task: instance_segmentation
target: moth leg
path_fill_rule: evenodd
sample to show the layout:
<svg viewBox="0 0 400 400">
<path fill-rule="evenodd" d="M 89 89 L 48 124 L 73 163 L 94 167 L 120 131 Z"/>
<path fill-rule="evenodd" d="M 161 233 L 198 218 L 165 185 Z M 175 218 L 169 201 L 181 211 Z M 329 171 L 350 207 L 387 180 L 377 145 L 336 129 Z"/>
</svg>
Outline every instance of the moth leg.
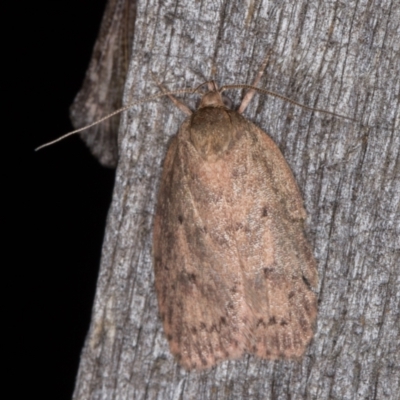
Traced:
<svg viewBox="0 0 400 400">
<path fill-rule="evenodd" d="M 238 113 L 241 114 L 243 113 L 252 99 L 256 91 L 253 89 L 249 89 L 251 90 L 247 91 L 244 97 L 238 110 Z M 252 85 L 251 86 L 257 87 L 260 80 L 263 74 L 271 54 L 272 50 L 270 50 L 267 55 L 263 62 L 257 75 Z"/>
<path fill-rule="evenodd" d="M 189 116 L 193 113 L 192 112 L 185 104 L 181 102 L 172 95 L 169 94 L 167 95 L 170 99 L 175 105 L 177 107 L 184 113 Z M 156 78 L 154 74 L 151 75 L 153 75 L 153 79 L 155 80 L 157 84 L 163 92 L 163 93 L 167 92 L 167 90 Z"/>
</svg>

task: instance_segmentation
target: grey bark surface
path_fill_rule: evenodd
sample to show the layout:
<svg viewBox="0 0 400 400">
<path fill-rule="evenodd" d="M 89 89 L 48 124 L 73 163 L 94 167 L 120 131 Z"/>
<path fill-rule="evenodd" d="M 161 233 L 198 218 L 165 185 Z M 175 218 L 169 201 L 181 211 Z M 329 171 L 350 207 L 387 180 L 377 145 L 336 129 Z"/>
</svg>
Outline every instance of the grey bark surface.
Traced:
<svg viewBox="0 0 400 400">
<path fill-rule="evenodd" d="M 290 166 L 299 185 L 309 217 L 308 234 L 317 260 L 320 280 L 318 289 L 319 311 L 314 338 L 303 359 L 298 361 L 263 361 L 247 356 L 240 360 L 224 362 L 210 371 L 188 373 L 177 365 L 170 353 L 158 313 L 152 265 L 152 224 L 162 164 L 168 144 L 185 117 L 167 98 L 137 106 L 122 115 L 118 138 L 118 163 L 112 204 L 109 213 L 91 325 L 83 351 L 74 395 L 76 399 L 398 399 L 400 391 L 400 105 L 400 3 L 396 0 L 354 2 L 298 1 L 147 1 L 138 0 L 129 72 L 125 86 L 124 103 L 159 92 L 151 72 L 171 90 L 195 86 L 212 77 L 220 84 L 251 83 L 268 51 L 272 53 L 260 85 L 309 106 L 344 114 L 359 121 L 354 122 L 306 111 L 271 97 L 256 95 L 244 115 L 270 135 L 280 148 Z M 243 93 L 230 90 L 229 95 L 237 108 Z M 190 95 L 183 99 L 194 110 L 198 97 Z"/>
</svg>

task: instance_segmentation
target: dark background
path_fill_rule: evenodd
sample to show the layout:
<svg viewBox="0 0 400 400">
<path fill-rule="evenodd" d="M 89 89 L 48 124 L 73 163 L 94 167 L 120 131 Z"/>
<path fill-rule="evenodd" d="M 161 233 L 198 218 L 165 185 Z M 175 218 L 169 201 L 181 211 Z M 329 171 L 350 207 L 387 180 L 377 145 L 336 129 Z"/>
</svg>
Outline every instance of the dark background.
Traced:
<svg viewBox="0 0 400 400">
<path fill-rule="evenodd" d="M 34 148 L 73 129 L 69 119 L 69 107 L 82 84 L 105 7 L 106 0 L 67 0 L 69 1 L 15 2 L 18 9 L 3 10 L 3 50 L 7 56 L 2 60 L 3 114 L 3 179 L 3 197 L 5 201 L 2 226 L 7 235 L 5 253 L 10 254 L 3 265 L 6 320 L 3 328 L 9 326 L 4 352 L 11 355 L 6 382 L 14 387 L 12 398 L 27 398 L 35 396 L 45 399 L 71 399 L 80 354 L 89 325 L 97 277 L 106 218 L 112 194 L 114 171 L 100 166 L 77 136 L 35 153 Z"/>
</svg>

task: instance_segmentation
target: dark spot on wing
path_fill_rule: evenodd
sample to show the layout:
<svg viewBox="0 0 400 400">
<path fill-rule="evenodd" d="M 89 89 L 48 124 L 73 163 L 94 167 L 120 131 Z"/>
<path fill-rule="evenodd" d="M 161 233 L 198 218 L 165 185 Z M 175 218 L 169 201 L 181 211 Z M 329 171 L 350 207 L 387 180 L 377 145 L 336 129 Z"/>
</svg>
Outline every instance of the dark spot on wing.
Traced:
<svg viewBox="0 0 400 400">
<path fill-rule="evenodd" d="M 271 278 L 271 276 L 274 271 L 274 269 L 272 268 L 264 268 L 263 270 L 265 278 Z"/>
<path fill-rule="evenodd" d="M 302 278 L 303 281 L 309 290 L 312 290 L 311 284 L 309 282 L 307 278 L 303 275 Z"/>
<path fill-rule="evenodd" d="M 210 329 L 210 333 L 215 332 L 213 331 L 218 331 L 218 329 L 216 325 L 217 324 L 212 324 Z"/>
<path fill-rule="evenodd" d="M 235 231 L 238 231 L 243 229 L 243 224 L 239 222 L 240 223 L 236 223 L 235 226 Z"/>
<path fill-rule="evenodd" d="M 264 327 L 266 326 L 264 321 L 261 317 L 257 322 L 257 328 L 260 327 Z"/>
<path fill-rule="evenodd" d="M 189 273 L 185 271 L 181 271 L 178 276 L 178 280 L 179 286 L 182 291 L 185 291 L 190 295 L 189 293 L 193 290 L 193 285 L 197 284 L 196 283 L 197 276 L 193 273 Z"/>
<path fill-rule="evenodd" d="M 275 325 L 277 323 L 276 318 L 277 317 L 273 316 L 269 318 L 269 325 Z"/>
</svg>

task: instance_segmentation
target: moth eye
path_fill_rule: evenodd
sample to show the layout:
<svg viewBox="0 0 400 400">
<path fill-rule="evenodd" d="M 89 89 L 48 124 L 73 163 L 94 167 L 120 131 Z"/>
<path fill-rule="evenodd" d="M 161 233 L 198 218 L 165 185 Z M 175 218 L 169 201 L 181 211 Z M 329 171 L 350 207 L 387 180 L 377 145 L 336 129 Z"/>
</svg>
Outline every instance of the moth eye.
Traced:
<svg viewBox="0 0 400 400">
<path fill-rule="evenodd" d="M 229 109 L 232 109 L 233 103 L 231 99 L 225 96 L 222 96 L 222 100 L 225 107 Z"/>
</svg>

